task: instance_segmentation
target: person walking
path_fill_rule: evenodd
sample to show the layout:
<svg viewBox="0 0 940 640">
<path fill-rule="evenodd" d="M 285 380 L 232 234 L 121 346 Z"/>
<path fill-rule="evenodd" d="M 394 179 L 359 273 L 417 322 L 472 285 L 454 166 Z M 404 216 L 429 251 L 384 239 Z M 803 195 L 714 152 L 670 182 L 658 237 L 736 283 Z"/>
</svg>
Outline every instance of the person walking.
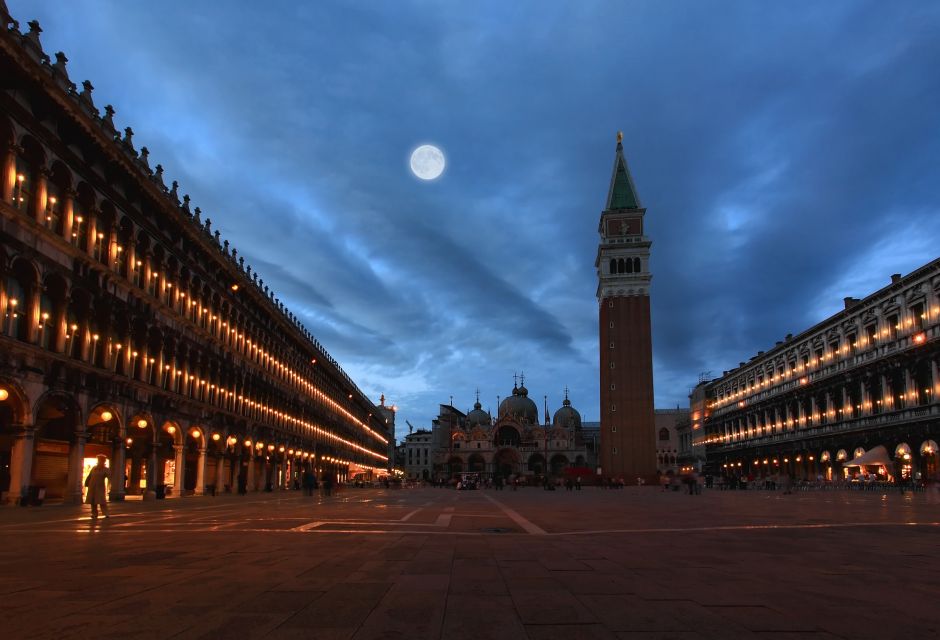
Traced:
<svg viewBox="0 0 940 640">
<path fill-rule="evenodd" d="M 105 518 L 109 518 L 109 510 L 107 504 L 107 493 L 105 485 L 106 481 L 110 482 L 109 477 L 109 470 L 105 465 L 107 458 L 104 454 L 97 456 L 97 462 L 96 466 L 92 468 L 85 480 L 84 485 L 87 489 L 86 498 L 86 503 L 91 506 L 91 517 L 93 520 L 98 518 L 98 507 L 100 506 Z"/>
</svg>

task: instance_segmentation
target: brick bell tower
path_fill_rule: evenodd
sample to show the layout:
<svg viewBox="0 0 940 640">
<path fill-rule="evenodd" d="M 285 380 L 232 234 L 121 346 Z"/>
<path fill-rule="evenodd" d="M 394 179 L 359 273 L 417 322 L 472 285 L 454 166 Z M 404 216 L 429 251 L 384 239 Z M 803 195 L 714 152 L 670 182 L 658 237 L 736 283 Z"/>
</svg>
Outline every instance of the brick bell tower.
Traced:
<svg viewBox="0 0 940 640">
<path fill-rule="evenodd" d="M 623 153 L 622 134 L 618 132 L 615 159 L 605 209 L 601 214 L 599 226 L 600 241 L 595 265 L 598 277 L 600 373 L 600 420 L 601 426 L 599 462 L 603 476 L 623 477 L 628 484 L 635 483 L 638 476 L 649 482 L 656 477 L 650 305 L 649 295 L 651 280 L 649 269 L 650 241 L 644 233 L 645 208 L 641 205 Z"/>
</svg>

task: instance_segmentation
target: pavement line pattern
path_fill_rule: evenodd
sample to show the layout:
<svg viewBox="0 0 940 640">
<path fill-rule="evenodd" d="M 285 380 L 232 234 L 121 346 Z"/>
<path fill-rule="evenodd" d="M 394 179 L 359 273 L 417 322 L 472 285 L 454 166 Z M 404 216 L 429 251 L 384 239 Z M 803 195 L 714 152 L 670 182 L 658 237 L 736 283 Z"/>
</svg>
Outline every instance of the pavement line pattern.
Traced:
<svg viewBox="0 0 940 640">
<path fill-rule="evenodd" d="M 511 519 L 528 533 L 532 535 L 547 535 L 547 532 L 522 516 L 514 510 L 503 504 L 499 501 L 484 493 L 483 496 L 499 508 Z"/>
<path fill-rule="evenodd" d="M 436 526 L 447 528 L 449 527 L 454 514 L 452 513 L 445 513 L 438 516 L 436 520 L 435 525 Z"/>
<path fill-rule="evenodd" d="M 422 508 L 418 508 L 410 512 L 404 516 L 399 520 L 402 522 L 406 522 L 411 519 L 411 518 L 422 510 Z"/>
<path fill-rule="evenodd" d="M 312 521 L 289 530 L 294 531 L 298 531 L 302 532 L 311 530 L 324 524 L 324 522 L 320 521 Z"/>
</svg>

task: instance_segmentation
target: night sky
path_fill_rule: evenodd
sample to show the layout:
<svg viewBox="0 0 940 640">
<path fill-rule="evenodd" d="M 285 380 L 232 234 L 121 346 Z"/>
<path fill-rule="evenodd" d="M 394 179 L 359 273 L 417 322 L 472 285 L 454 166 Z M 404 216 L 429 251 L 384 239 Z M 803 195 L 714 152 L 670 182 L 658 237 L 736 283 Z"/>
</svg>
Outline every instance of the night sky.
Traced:
<svg viewBox="0 0 940 640">
<path fill-rule="evenodd" d="M 702 372 L 720 373 L 842 309 L 842 297 L 866 295 L 940 255 L 940 4 L 929 2 L 412 2 L 166 2 L 6 0 L 24 30 L 29 19 L 40 19 L 45 52 L 65 51 L 72 81 L 92 80 L 98 107 L 113 103 L 117 128 L 133 126 L 136 139 L 204 212 L 376 403 L 381 393 L 399 407 L 399 432 L 428 425 L 443 402 L 470 409 L 477 387 L 485 409 L 512 391 L 513 374 L 524 371 L 531 398 L 557 410 L 566 387 L 585 420 L 598 420 L 596 256 L 598 219 L 607 194 L 618 130 L 646 213 L 651 250 L 656 407 L 688 406 L 687 394 Z M 422 183 L 407 169 L 409 152 L 426 141 L 441 146 L 449 164 L 439 180 Z"/>
</svg>

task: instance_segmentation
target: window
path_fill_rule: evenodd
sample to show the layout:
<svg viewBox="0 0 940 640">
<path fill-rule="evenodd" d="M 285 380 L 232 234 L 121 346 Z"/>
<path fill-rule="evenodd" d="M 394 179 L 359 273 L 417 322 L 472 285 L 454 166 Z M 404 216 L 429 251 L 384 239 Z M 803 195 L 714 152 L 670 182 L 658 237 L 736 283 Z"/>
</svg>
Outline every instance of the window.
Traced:
<svg viewBox="0 0 940 640">
<path fill-rule="evenodd" d="M 616 390 L 616 386 L 613 382 L 610 386 L 610 390 Z"/>
<path fill-rule="evenodd" d="M 612 258 L 609 263 L 609 273 L 614 274 L 616 274 L 617 269 L 617 265 L 616 261 L 617 260 Z"/>
<path fill-rule="evenodd" d="M 616 406 L 617 405 L 613 404 L 611 406 L 611 411 L 614 412 L 616 411 Z"/>
<path fill-rule="evenodd" d="M 670 438 L 669 432 L 667 428 L 662 428 L 659 432 L 659 440 L 662 441 L 668 441 Z"/>
<path fill-rule="evenodd" d="M 633 273 L 634 269 L 633 268 L 633 262 L 631 259 L 627 258 L 625 268 L 626 266 L 626 273 Z"/>
<path fill-rule="evenodd" d="M 641 273 L 641 262 L 639 257 L 633 259 L 633 271 L 637 273 Z"/>
<path fill-rule="evenodd" d="M 613 425 L 611 428 L 611 432 L 617 432 L 617 428 L 616 425 Z"/>
<path fill-rule="evenodd" d="M 918 303 L 911 307 L 911 311 L 913 326 L 919 330 L 923 330 L 925 325 L 925 316 L 923 303 Z"/>
<path fill-rule="evenodd" d="M 869 345 L 873 345 L 876 341 L 877 330 L 877 326 L 874 322 L 865 326 L 865 330 L 868 342 Z"/>
<path fill-rule="evenodd" d="M 612 361 L 610 364 L 610 368 L 613 369 L 615 368 L 615 362 Z"/>
<path fill-rule="evenodd" d="M 612 329 L 614 328 L 614 324 L 612 320 L 609 324 L 609 328 Z"/>
<path fill-rule="evenodd" d="M 614 308 L 614 304 L 613 300 L 609 300 L 608 305 L 609 303 L 609 308 Z"/>
<path fill-rule="evenodd" d="M 615 447 L 612 448 L 612 453 L 615 454 L 619 453 L 618 452 L 617 448 Z"/>
<path fill-rule="evenodd" d="M 610 342 L 609 344 L 609 348 L 612 349 L 614 349 L 614 342 Z"/>
<path fill-rule="evenodd" d="M 887 318 L 887 328 L 889 332 L 891 339 L 896 339 L 898 335 L 899 325 L 899 320 L 897 314 L 893 314 Z"/>
</svg>

